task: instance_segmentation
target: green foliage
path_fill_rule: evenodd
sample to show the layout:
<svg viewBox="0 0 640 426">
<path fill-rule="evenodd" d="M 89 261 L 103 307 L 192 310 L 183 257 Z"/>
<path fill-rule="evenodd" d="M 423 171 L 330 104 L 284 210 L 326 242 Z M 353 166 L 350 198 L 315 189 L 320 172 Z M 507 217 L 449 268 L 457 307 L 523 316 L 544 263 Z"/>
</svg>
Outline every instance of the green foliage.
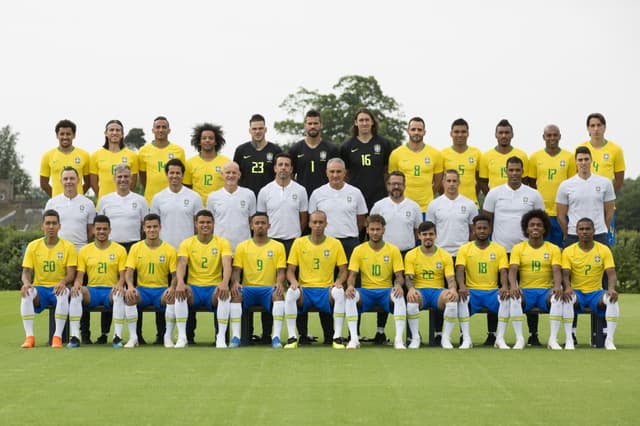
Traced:
<svg viewBox="0 0 640 426">
<path fill-rule="evenodd" d="M 617 238 L 616 243 L 612 248 L 618 280 L 617 287 L 618 292 L 631 293 L 640 293 L 640 234 L 638 231 L 626 230 L 617 231 Z"/>
<path fill-rule="evenodd" d="M 333 142 L 339 144 L 350 138 L 356 111 L 362 107 L 366 107 L 374 113 L 378 122 L 378 133 L 392 141 L 393 145 L 398 145 L 403 141 L 405 133 L 405 121 L 401 112 L 399 103 L 392 97 L 385 95 L 374 76 L 365 77 L 356 75 L 342 76 L 333 87 L 335 93 L 323 94 L 315 90 L 310 90 L 302 87 L 296 92 L 287 96 L 280 106 L 291 118 L 274 123 L 275 129 L 282 134 L 294 136 L 289 144 L 299 138 L 303 133 L 304 114 L 311 109 L 320 110 L 323 126 L 323 138 Z"/>
<path fill-rule="evenodd" d="M 22 268 L 23 250 L 30 241 L 42 236 L 42 231 L 38 230 L 29 231 L 25 232 L 16 230 L 12 228 L 0 228 L 0 251 L 3 255 L 3 262 L 0 262 L 0 289 L 5 290 L 15 290 L 21 288 L 21 282 L 20 278 Z"/>
<path fill-rule="evenodd" d="M 635 179 L 625 179 L 624 183 L 620 191 L 617 195 L 616 204 L 616 225 L 618 229 L 623 229 L 640 231 L 640 221 L 637 220 L 640 216 L 640 202 L 637 201 L 640 199 L 640 177 Z"/>
<path fill-rule="evenodd" d="M 13 133 L 10 126 L 8 125 L 0 129 L 0 179 L 13 179 L 13 186 L 14 196 L 21 195 L 28 196 L 32 190 L 32 181 L 29 175 L 21 166 L 23 158 L 16 150 L 16 146 L 18 139 L 19 133 Z"/>
<path fill-rule="evenodd" d="M 140 149 L 146 142 L 145 137 L 144 130 L 140 128 L 131 128 L 125 137 L 123 143 L 129 148 L 136 151 Z"/>
</svg>

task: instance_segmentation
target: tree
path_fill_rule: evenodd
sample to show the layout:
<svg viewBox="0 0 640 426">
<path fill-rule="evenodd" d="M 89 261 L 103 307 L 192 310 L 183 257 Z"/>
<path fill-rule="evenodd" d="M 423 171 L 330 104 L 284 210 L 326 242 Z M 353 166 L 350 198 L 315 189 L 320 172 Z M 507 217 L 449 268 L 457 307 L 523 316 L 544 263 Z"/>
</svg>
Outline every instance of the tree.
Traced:
<svg viewBox="0 0 640 426">
<path fill-rule="evenodd" d="M 640 204 L 638 201 L 640 198 L 640 177 L 635 179 L 626 179 L 620 191 L 617 195 L 616 204 L 616 225 L 617 229 L 623 229 L 640 231 L 640 222 L 637 221 L 640 216 Z"/>
<path fill-rule="evenodd" d="M 128 148 L 138 151 L 146 142 L 145 137 L 144 130 L 140 128 L 131 128 L 127 134 L 124 139 L 124 143 Z"/>
<path fill-rule="evenodd" d="M 8 125 L 0 129 L 0 179 L 12 179 L 14 196 L 19 195 L 23 195 L 28 196 L 32 190 L 32 183 L 31 178 L 21 165 L 23 159 L 22 155 L 16 152 L 16 144 L 18 140 L 19 133 L 13 133 L 10 126 Z"/>
<path fill-rule="evenodd" d="M 337 144 L 341 143 L 350 138 L 356 111 L 362 107 L 366 107 L 374 113 L 378 122 L 378 133 L 391 140 L 394 145 L 398 145 L 403 141 L 405 125 L 399 103 L 393 98 L 384 94 L 377 80 L 372 76 L 367 77 L 355 75 L 342 76 L 333 87 L 335 93 L 323 94 L 315 90 L 310 90 L 302 87 L 295 93 L 288 95 L 280 105 L 291 118 L 273 123 L 279 133 L 293 136 L 298 139 L 303 133 L 303 125 L 304 115 L 310 108 L 320 111 L 323 124 L 323 137 Z"/>
</svg>

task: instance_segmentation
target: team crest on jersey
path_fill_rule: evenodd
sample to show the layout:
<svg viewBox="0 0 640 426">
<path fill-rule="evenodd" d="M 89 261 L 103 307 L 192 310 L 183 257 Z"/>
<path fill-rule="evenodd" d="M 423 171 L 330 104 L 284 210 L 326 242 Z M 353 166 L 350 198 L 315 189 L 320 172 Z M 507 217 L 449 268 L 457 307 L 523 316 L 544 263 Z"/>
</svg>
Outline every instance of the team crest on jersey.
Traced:
<svg viewBox="0 0 640 426">
<path fill-rule="evenodd" d="M 497 258 L 497 257 L 495 253 L 490 253 L 490 259 L 491 261 L 495 261 Z"/>
<path fill-rule="evenodd" d="M 75 157 L 74 160 L 75 164 L 79 164 L 78 165 L 82 162 L 81 161 L 80 157 Z"/>
<path fill-rule="evenodd" d="M 169 159 L 173 159 L 174 158 L 174 154 L 173 153 L 169 153 L 168 157 Z"/>
<path fill-rule="evenodd" d="M 562 166 L 563 168 L 566 167 L 566 162 L 563 160 L 561 160 L 559 164 L 561 168 Z"/>
<path fill-rule="evenodd" d="M 411 216 L 411 212 L 410 211 L 406 211 L 408 212 L 405 212 L 405 216 L 408 218 L 412 217 Z"/>
<path fill-rule="evenodd" d="M 327 152 L 325 151 L 320 151 L 319 156 L 321 161 L 322 161 L 326 160 L 327 154 Z"/>
<path fill-rule="evenodd" d="M 293 200 L 297 200 L 298 198 L 297 194 L 292 194 L 292 198 Z"/>
<path fill-rule="evenodd" d="M 352 202 L 352 198 L 351 196 L 347 196 L 347 203 L 351 203 Z"/>
<path fill-rule="evenodd" d="M 595 192 L 599 192 L 597 193 L 601 192 L 601 188 L 600 186 L 596 186 L 595 190 L 597 191 Z"/>
<path fill-rule="evenodd" d="M 529 199 L 528 201 L 528 197 L 523 197 L 522 200 L 523 204 L 524 204 L 528 203 Z"/>
<path fill-rule="evenodd" d="M 246 205 L 246 202 L 243 200 L 241 200 L 240 203 L 240 207 L 244 209 Z"/>
<path fill-rule="evenodd" d="M 323 253 L 324 257 L 329 257 L 330 253 L 330 250 L 326 249 Z"/>
<path fill-rule="evenodd" d="M 607 153 L 605 153 L 603 157 L 604 160 L 608 160 L 609 158 L 609 154 Z"/>
<path fill-rule="evenodd" d="M 437 262 L 435 266 L 437 267 L 435 268 L 439 270 L 442 269 L 442 264 L 441 262 Z"/>
<path fill-rule="evenodd" d="M 110 261 L 115 261 L 115 254 L 111 253 L 109 256 Z"/>
<path fill-rule="evenodd" d="M 595 263 L 600 263 L 601 258 L 599 258 L 601 257 L 596 255 L 594 258 Z"/>
<path fill-rule="evenodd" d="M 271 153 L 267 153 L 266 157 L 267 161 L 272 161 L 273 159 L 273 154 Z"/>
<path fill-rule="evenodd" d="M 430 165 L 431 163 L 430 157 L 425 157 L 424 161 L 426 163 L 424 164 Z"/>
<path fill-rule="evenodd" d="M 58 252 L 57 254 L 57 258 L 59 259 L 63 259 L 64 255 L 63 252 Z"/>
<path fill-rule="evenodd" d="M 475 161 L 476 160 L 472 157 L 469 157 L 468 160 L 470 164 L 473 164 Z"/>
<path fill-rule="evenodd" d="M 548 253 L 544 253 L 543 256 L 544 260 L 547 260 L 547 262 L 550 258 L 550 254 Z"/>
<path fill-rule="evenodd" d="M 214 248 L 211 249 L 211 254 L 215 256 L 218 254 L 218 249 L 214 247 Z"/>
<path fill-rule="evenodd" d="M 82 212 L 84 212 L 85 208 L 85 206 L 81 205 L 80 207 L 79 205 L 79 210 Z"/>
<path fill-rule="evenodd" d="M 467 209 L 466 206 L 461 206 L 460 210 L 462 214 L 466 214 L 467 213 Z"/>
<path fill-rule="evenodd" d="M 183 202 L 185 207 L 188 207 L 190 202 L 190 201 L 185 199 Z"/>
<path fill-rule="evenodd" d="M 378 154 L 381 152 L 381 146 L 378 144 L 374 144 L 374 151 L 377 155 Z"/>
<path fill-rule="evenodd" d="M 216 166 L 215 169 L 217 173 L 220 173 L 222 169 L 221 168 L 220 166 Z"/>
<path fill-rule="evenodd" d="M 122 157 L 121 159 L 121 163 L 126 164 L 128 160 L 127 161 L 127 157 Z"/>
<path fill-rule="evenodd" d="M 383 262 L 385 263 L 389 263 L 390 259 L 389 256 L 385 255 L 383 258 Z"/>
<path fill-rule="evenodd" d="M 137 203 L 135 202 L 134 201 L 131 205 L 133 210 L 137 209 Z"/>
<path fill-rule="evenodd" d="M 273 256 L 273 252 L 272 250 L 268 250 L 267 253 L 267 257 L 272 258 Z"/>
<path fill-rule="evenodd" d="M 162 254 L 159 258 L 159 262 L 162 263 L 164 263 L 166 259 L 167 258 L 163 255 Z"/>
</svg>

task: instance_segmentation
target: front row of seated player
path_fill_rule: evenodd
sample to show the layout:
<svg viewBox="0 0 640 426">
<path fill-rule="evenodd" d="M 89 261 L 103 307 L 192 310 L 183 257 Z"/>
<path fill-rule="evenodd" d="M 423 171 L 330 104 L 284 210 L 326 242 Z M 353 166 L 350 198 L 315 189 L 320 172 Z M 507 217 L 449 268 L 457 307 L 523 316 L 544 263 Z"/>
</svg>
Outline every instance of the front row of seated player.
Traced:
<svg viewBox="0 0 640 426">
<path fill-rule="evenodd" d="M 523 312 L 536 308 L 550 314 L 549 349 L 563 349 L 556 341 L 560 325 L 564 323 L 565 349 L 574 349 L 571 328 L 575 304 L 580 312 L 584 306 L 607 317 L 606 349 L 615 350 L 613 339 L 618 313 L 615 267 L 610 249 L 593 240 L 594 226 L 589 218 L 577 222 L 579 242 L 565 249 L 561 256 L 557 246 L 543 240 L 550 227 L 548 217 L 543 210 L 534 210 L 522 216 L 521 227 L 527 239 L 514 247 L 509 263 L 504 248 L 489 239 L 491 232 L 490 219 L 480 215 L 473 219 L 475 240 L 462 245 L 455 260 L 444 250 L 437 247 L 435 224 L 427 221 L 419 225 L 418 234 L 421 244 L 407 253 L 404 262 L 397 247 L 383 240 L 385 221 L 381 215 L 370 215 L 365 223 L 369 241 L 357 246 L 348 263 L 341 242 L 324 234 L 327 224 L 326 215 L 320 211 L 313 212 L 309 219 L 310 235 L 297 238 L 286 261 L 284 245 L 267 237 L 269 221 L 265 213 L 254 214 L 250 224 L 254 237 L 239 244 L 233 257 L 229 241 L 214 234 L 214 216 L 206 209 L 195 215 L 196 234 L 180 243 L 178 251 L 160 239 L 160 218 L 154 214 L 147 215 L 143 222 L 146 239 L 133 245 L 128 255 L 121 246 L 109 240 L 110 224 L 106 216 L 98 215 L 95 220 L 95 241 L 82 248 L 77 256 L 73 245 L 57 236 L 60 224 L 57 212 L 49 210 L 44 213 L 42 228 L 46 237 L 30 242 L 22 266 L 21 313 L 27 337 L 22 347 L 35 347 L 33 328 L 34 313 L 55 305 L 56 328 L 51 347 L 62 347 L 62 331 L 69 315 L 71 336 L 68 347 L 79 347 L 79 323 L 83 307 L 112 306 L 115 325 L 113 347 L 134 348 L 138 343 L 136 334 L 137 306 L 165 310 L 167 325 L 164 341 L 166 347 L 187 347 L 186 324 L 189 309 L 203 308 L 216 312 L 218 324 L 216 347 L 225 349 L 227 326 L 231 323 L 230 347 L 240 346 L 240 321 L 243 307 L 261 305 L 273 312 L 272 346 L 281 349 L 280 335 L 285 317 L 289 336 L 284 348 L 297 348 L 296 315 L 314 308 L 334 315 L 333 348 L 357 349 L 360 345 L 357 328 L 358 312 L 366 312 L 378 307 L 393 313 L 396 327 L 394 348 L 405 349 L 403 334 L 407 319 L 413 337 L 409 345 L 411 349 L 420 348 L 419 319 L 421 309 L 439 309 L 444 311 L 443 349 L 452 349 L 451 333 L 457 320 L 463 337 L 460 349 L 472 348 L 469 327 L 469 315 L 485 310 L 499 314 L 499 324 L 495 346 L 500 349 L 510 349 L 503 338 L 510 318 L 516 335 L 515 349 L 524 349 L 522 330 Z M 345 315 L 350 335 L 348 343 L 341 338 Z M 608 290 L 601 290 L 601 279 L 605 272 L 609 283 Z M 123 345 L 122 334 L 126 322 L 130 339 Z M 174 345 L 173 332 L 177 325 L 177 339 Z M 362 285 L 356 289 L 358 275 Z M 290 287 L 285 291 L 285 277 Z M 172 282 L 167 289 L 167 276 Z M 138 281 L 134 287 L 134 271 Z"/>
</svg>

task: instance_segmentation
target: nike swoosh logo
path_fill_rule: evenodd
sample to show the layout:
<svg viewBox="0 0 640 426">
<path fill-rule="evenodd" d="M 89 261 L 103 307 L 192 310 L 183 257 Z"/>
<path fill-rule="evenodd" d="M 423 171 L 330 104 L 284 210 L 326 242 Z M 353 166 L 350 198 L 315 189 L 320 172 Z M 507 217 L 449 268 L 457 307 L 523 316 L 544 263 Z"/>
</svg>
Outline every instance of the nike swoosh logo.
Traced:
<svg viewBox="0 0 640 426">
<path fill-rule="evenodd" d="M 356 149 L 351 149 L 352 154 L 354 152 L 356 152 L 360 149 L 358 148 L 354 148 Z"/>
<path fill-rule="evenodd" d="M 247 155 L 243 156 L 243 159 L 246 159 L 251 157 L 251 155 Z"/>
<path fill-rule="evenodd" d="M 304 154 L 299 154 L 298 153 L 297 158 L 300 158 L 304 156 Z"/>
</svg>

